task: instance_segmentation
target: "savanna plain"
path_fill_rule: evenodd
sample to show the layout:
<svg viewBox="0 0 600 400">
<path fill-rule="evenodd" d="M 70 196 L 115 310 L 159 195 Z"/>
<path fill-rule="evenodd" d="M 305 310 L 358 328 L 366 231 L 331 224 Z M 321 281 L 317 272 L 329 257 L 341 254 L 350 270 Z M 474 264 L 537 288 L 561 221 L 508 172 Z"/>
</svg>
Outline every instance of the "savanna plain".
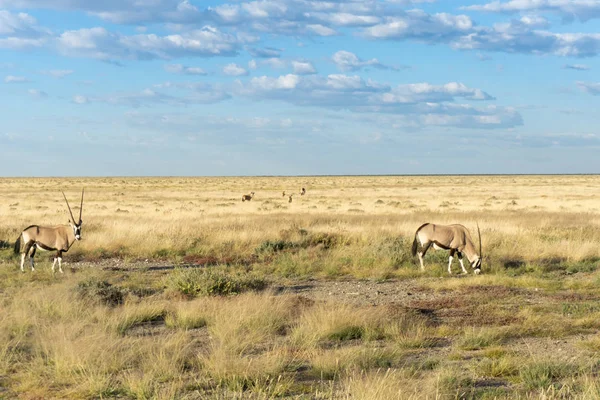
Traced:
<svg viewBox="0 0 600 400">
<path fill-rule="evenodd" d="M 0 398 L 46 399 L 59 398 L 92 399 L 448 399 L 461 398 L 510 399 L 600 399 L 600 176 L 460 176 L 410 177 L 374 177 L 122 178 L 0 179 Z M 82 238 L 64 255 L 63 274 L 51 272 L 52 253 L 36 252 L 36 270 L 22 273 L 12 247 L 21 230 L 32 224 L 51 225 L 68 223 L 68 211 L 60 191 L 64 190 L 77 217 L 81 187 L 85 187 Z M 447 272 L 448 252 L 429 250 L 423 273 L 410 251 L 415 231 L 424 222 L 465 224 L 478 247 L 476 223 L 480 226 L 484 257 L 481 275 L 461 275 L 457 258 L 451 276 Z M 242 195 L 255 191 L 253 200 L 241 202 Z"/>
</svg>

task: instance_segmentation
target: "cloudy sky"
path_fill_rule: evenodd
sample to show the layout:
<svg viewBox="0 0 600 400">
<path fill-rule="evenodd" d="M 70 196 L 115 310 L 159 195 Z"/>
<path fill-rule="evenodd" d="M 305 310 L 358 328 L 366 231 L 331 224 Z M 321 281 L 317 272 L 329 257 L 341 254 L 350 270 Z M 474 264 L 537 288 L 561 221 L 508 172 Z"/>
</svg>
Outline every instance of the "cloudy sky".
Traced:
<svg viewBox="0 0 600 400">
<path fill-rule="evenodd" d="M 600 165 L 600 0 L 261 0 L 257 1 L 139 0 L 0 0 L 0 176 L 96 175 L 290 175 L 319 174 L 559 173 L 599 173 Z"/>
</svg>

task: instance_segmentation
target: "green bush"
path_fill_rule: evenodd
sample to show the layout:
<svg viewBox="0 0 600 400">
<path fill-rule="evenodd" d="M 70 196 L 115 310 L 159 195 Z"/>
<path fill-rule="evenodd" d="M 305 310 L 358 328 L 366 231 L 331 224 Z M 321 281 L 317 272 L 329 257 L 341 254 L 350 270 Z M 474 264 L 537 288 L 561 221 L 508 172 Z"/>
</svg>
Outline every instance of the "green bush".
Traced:
<svg viewBox="0 0 600 400">
<path fill-rule="evenodd" d="M 122 304 L 125 296 L 124 291 L 120 288 L 112 285 L 106 281 L 101 281 L 95 278 L 92 278 L 79 282 L 76 288 L 76 291 L 79 297 L 85 300 L 90 300 L 109 306 L 116 306 Z"/>
<path fill-rule="evenodd" d="M 266 281 L 261 278 L 235 275 L 222 271 L 210 269 L 197 269 L 188 268 L 184 269 L 177 269 L 169 276 L 167 286 L 173 290 L 189 297 L 204 296 L 220 296 L 233 295 L 252 290 L 258 291 L 266 288 Z"/>
<path fill-rule="evenodd" d="M 267 240 L 259 245 L 255 250 L 255 254 L 274 253 L 284 251 L 284 250 L 299 247 L 296 243 L 288 241 L 280 240 L 275 241 Z"/>
<path fill-rule="evenodd" d="M 546 389 L 552 385 L 557 383 L 560 379 L 573 373 L 575 368 L 571 365 L 565 364 L 546 362 L 539 362 L 527 365 L 521 368 L 519 372 L 519 375 L 522 380 L 525 387 L 530 390 L 535 389 Z"/>
</svg>

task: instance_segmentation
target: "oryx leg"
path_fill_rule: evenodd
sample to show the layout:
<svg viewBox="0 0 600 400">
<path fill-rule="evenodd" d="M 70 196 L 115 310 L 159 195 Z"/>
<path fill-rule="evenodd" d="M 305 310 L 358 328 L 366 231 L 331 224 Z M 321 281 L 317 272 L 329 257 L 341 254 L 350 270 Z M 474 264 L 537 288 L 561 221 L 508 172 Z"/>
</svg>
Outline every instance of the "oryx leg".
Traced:
<svg viewBox="0 0 600 400">
<path fill-rule="evenodd" d="M 452 274 L 451 270 L 451 266 L 454 256 L 454 255 L 456 251 L 455 249 L 450 249 L 450 253 L 448 267 L 448 273 L 451 274 Z"/>
<path fill-rule="evenodd" d="M 24 244 L 24 250 L 21 254 L 21 271 L 24 272 L 24 262 L 26 255 L 28 255 L 31 248 L 34 242 L 29 242 Z"/>
<path fill-rule="evenodd" d="M 34 261 L 34 257 L 37 249 L 37 246 L 34 244 L 32 247 L 32 248 L 31 252 L 29 256 L 30 258 L 30 262 L 32 271 L 36 270 L 35 269 Z"/>
<path fill-rule="evenodd" d="M 63 273 L 61 262 L 62 262 L 62 253 L 61 251 L 57 251 L 57 254 L 53 261 L 52 270 L 53 274 L 55 271 L 55 267 L 57 260 L 58 262 L 59 268 L 59 272 L 62 273 Z"/>
<path fill-rule="evenodd" d="M 459 250 L 458 255 L 459 261 L 464 275 L 468 273 L 464 266 L 462 253 Z"/>
<path fill-rule="evenodd" d="M 421 267 L 421 270 L 424 271 L 424 267 L 423 258 L 425 255 L 430 246 L 431 246 L 432 242 L 427 242 L 424 246 L 423 244 L 421 251 L 418 252 L 418 255 Z"/>
<path fill-rule="evenodd" d="M 57 256 L 59 267 L 59 272 L 62 273 L 63 273 L 62 266 L 62 251 L 58 251 Z"/>
</svg>

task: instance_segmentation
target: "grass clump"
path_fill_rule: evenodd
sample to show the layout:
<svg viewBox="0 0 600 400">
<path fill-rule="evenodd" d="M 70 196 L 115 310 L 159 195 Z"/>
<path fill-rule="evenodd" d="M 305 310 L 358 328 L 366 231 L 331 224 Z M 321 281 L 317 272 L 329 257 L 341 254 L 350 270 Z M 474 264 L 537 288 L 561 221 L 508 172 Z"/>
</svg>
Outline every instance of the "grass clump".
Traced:
<svg viewBox="0 0 600 400">
<path fill-rule="evenodd" d="M 555 363 L 546 361 L 542 361 L 526 365 L 520 369 L 519 374 L 525 388 L 529 390 L 538 389 L 545 389 L 558 384 L 561 378 L 572 375 L 575 369 L 573 365 L 562 363 Z"/>
<path fill-rule="evenodd" d="M 121 288 L 114 286 L 108 282 L 103 280 L 99 280 L 95 278 L 91 278 L 86 280 L 79 282 L 76 288 L 76 292 L 81 299 L 90 300 L 109 306 L 115 306 L 123 304 L 125 296 L 124 292 Z"/>
<path fill-rule="evenodd" d="M 262 290 L 268 285 L 264 278 L 234 275 L 223 271 L 208 269 L 177 269 L 172 273 L 168 279 L 167 286 L 176 292 L 188 297 L 207 296 L 221 296 L 234 295 L 249 291 L 258 291 Z"/>
<path fill-rule="evenodd" d="M 502 338 L 500 333 L 492 328 L 482 328 L 478 329 L 474 328 L 467 328 L 464 335 L 459 341 L 458 346 L 465 350 L 477 350 L 491 346 L 500 344 Z"/>
<path fill-rule="evenodd" d="M 116 325 L 116 329 L 119 334 L 124 335 L 130 330 L 139 326 L 150 325 L 164 322 L 168 313 L 164 306 L 158 305 L 149 305 L 138 308 L 133 308 L 124 313 L 118 320 Z"/>
<path fill-rule="evenodd" d="M 282 240 L 268 240 L 261 243 L 255 250 L 255 254 L 271 254 L 283 251 L 289 249 L 297 248 L 298 246 L 296 243 L 288 241 Z"/>
<path fill-rule="evenodd" d="M 365 332 L 365 328 L 361 326 L 349 325 L 351 326 L 344 326 L 339 329 L 334 331 L 329 334 L 328 338 L 332 340 L 339 341 L 356 340 L 362 338 Z"/>
</svg>

